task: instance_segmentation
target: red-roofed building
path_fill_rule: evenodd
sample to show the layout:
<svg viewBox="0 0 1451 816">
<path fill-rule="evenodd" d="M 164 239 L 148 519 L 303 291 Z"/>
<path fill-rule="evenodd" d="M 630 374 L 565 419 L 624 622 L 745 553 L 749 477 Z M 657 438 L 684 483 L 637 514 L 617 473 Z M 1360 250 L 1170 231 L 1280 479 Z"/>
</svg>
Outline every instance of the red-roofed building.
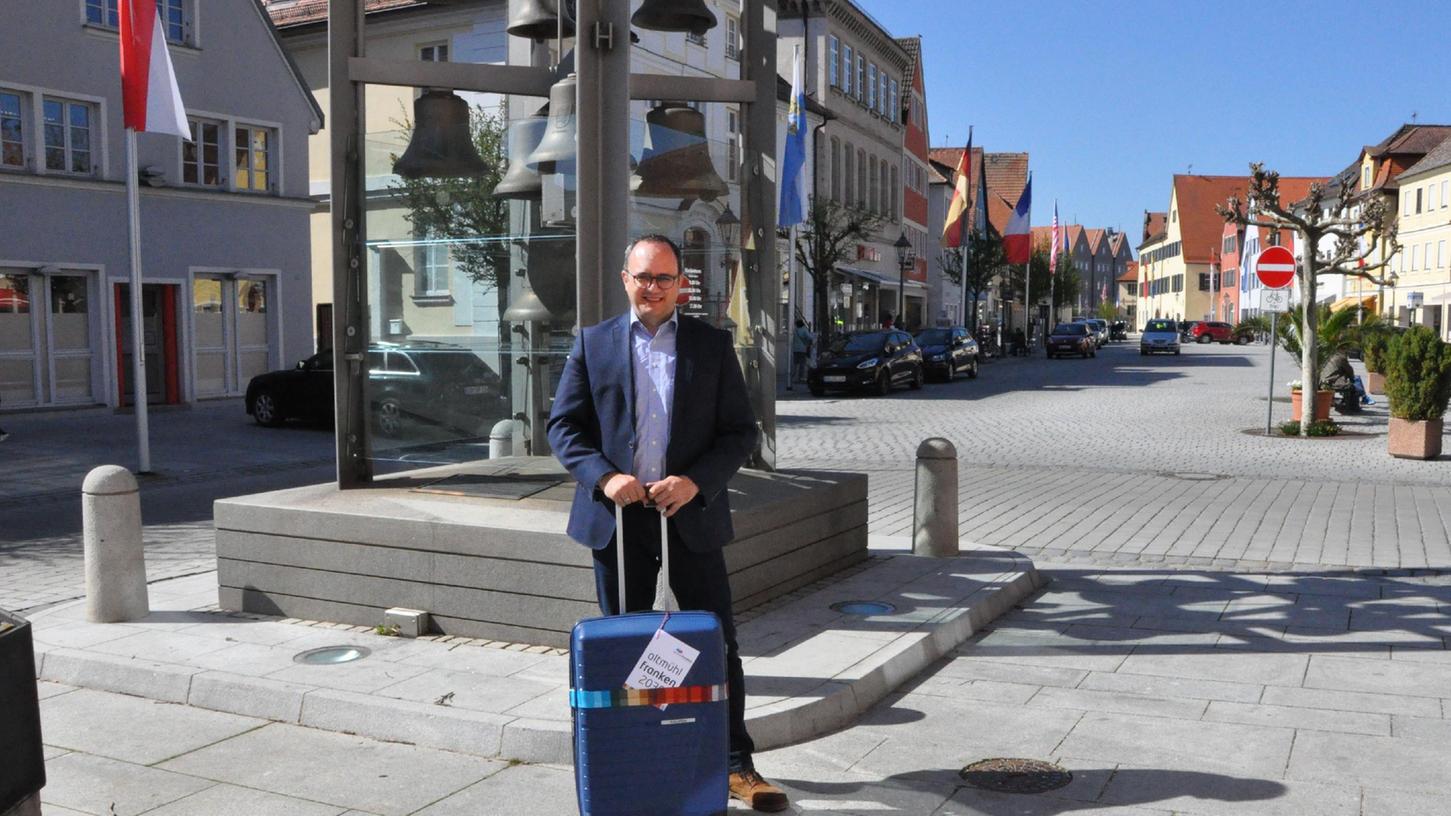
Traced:
<svg viewBox="0 0 1451 816">
<path fill-rule="evenodd" d="M 909 56 L 907 68 L 903 76 L 903 93 L 901 101 L 900 120 L 904 127 L 902 165 L 904 176 L 902 180 L 902 233 L 911 243 L 915 257 L 914 266 L 907 272 L 907 279 L 926 286 L 925 300 L 914 318 L 910 306 L 915 302 L 914 293 L 908 292 L 909 325 L 956 325 L 956 319 L 949 321 L 943 298 L 941 270 L 933 273 L 930 268 L 935 266 L 929 229 L 929 137 L 921 37 L 896 38 Z"/>
<path fill-rule="evenodd" d="M 1130 260 L 1124 263 L 1124 271 L 1116 277 L 1117 298 L 1116 302 L 1120 314 L 1131 326 L 1136 324 L 1136 313 L 1138 294 L 1138 262 Z"/>
</svg>

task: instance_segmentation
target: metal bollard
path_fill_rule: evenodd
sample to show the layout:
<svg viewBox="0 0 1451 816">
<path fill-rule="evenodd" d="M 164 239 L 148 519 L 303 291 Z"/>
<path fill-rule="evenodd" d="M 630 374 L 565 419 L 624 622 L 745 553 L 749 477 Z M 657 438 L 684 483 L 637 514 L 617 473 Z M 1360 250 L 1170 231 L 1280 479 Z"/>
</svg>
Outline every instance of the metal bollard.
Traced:
<svg viewBox="0 0 1451 816">
<path fill-rule="evenodd" d="M 959 554 L 958 531 L 958 475 L 956 450 L 950 441 L 939 437 L 925 439 L 917 449 L 914 492 L 913 554 L 933 557 L 953 557 Z"/>
<path fill-rule="evenodd" d="M 91 470 L 85 478 L 82 491 L 84 564 L 87 620 L 94 622 L 118 622 L 143 618 L 150 612 L 145 568 L 138 485 L 131 473 L 121 466 L 105 465 Z"/>
<path fill-rule="evenodd" d="M 515 433 L 517 422 L 513 419 L 503 419 L 495 423 L 490 432 L 489 443 L 489 459 L 495 459 L 513 456 Z"/>
</svg>

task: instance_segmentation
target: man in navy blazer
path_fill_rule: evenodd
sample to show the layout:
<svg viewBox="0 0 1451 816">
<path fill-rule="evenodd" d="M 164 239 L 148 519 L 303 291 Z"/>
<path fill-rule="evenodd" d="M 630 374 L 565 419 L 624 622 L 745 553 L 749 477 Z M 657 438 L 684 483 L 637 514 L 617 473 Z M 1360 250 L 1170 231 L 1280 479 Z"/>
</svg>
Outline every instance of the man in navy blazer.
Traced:
<svg viewBox="0 0 1451 816">
<path fill-rule="evenodd" d="M 626 313 L 581 330 L 565 365 L 548 423 L 548 438 L 555 455 L 577 482 L 567 528 L 569 536 L 592 549 L 598 601 L 606 616 L 619 612 L 614 506 L 624 507 L 627 611 L 650 609 L 660 565 L 659 515 L 666 514 L 670 552 L 670 584 L 682 609 L 710 610 L 720 618 L 726 642 L 729 691 L 731 794 L 757 810 L 778 811 L 788 808 L 786 794 L 756 774 L 750 758 L 754 747 L 744 723 L 744 683 L 731 606 L 730 588 L 722 548 L 734 538 L 726 486 L 754 449 L 759 435 L 730 334 L 676 311 L 682 265 L 679 247 L 667 237 L 649 234 L 631 242 L 620 277 L 631 306 Z"/>
</svg>

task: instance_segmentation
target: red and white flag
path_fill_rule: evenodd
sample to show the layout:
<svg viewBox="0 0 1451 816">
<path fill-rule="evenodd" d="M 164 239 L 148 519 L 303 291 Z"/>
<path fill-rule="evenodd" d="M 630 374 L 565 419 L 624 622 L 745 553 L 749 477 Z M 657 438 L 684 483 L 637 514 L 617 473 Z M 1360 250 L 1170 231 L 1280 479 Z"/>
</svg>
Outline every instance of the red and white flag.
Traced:
<svg viewBox="0 0 1451 816">
<path fill-rule="evenodd" d="M 138 132 L 168 133 L 190 140 L 190 133 L 175 73 L 170 58 L 162 22 L 158 14 L 155 0 L 119 0 L 120 46 L 120 62 L 125 127 Z"/>
<path fill-rule="evenodd" d="M 1051 230 L 1051 239 L 1050 262 L 1049 268 L 1050 276 L 1056 274 L 1056 268 L 1058 264 L 1059 250 L 1061 243 L 1061 236 L 1057 204 L 1055 199 L 1054 213 Z"/>
<path fill-rule="evenodd" d="M 1005 232 L 1003 240 L 1006 260 L 1010 264 L 1028 264 L 1031 256 L 1030 233 L 1031 187 L 1031 174 L 1027 180 Z"/>
</svg>

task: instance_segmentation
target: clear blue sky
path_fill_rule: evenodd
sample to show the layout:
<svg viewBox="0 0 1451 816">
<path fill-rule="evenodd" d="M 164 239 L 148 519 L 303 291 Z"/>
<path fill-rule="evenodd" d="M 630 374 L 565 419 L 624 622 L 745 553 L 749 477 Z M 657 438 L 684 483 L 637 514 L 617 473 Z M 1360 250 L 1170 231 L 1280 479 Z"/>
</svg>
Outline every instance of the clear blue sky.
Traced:
<svg viewBox="0 0 1451 816">
<path fill-rule="evenodd" d="M 1246 174 L 1249 161 L 1261 161 L 1285 175 L 1331 175 L 1354 161 L 1361 146 L 1378 142 L 1417 112 L 1420 123 L 1451 124 L 1451 7 L 1443 0 L 1355 2 L 1344 0 L 1169 2 L 1030 0 L 988 4 L 971 0 L 855 0 L 895 36 L 923 36 L 931 144 L 964 145 L 971 123 L 975 142 L 990 151 L 1028 151 L 1034 180 L 1032 224 L 1050 224 L 1055 196 L 1063 219 L 1094 226 L 1123 227 L 1137 243 L 1143 210 L 1165 209 L 1173 173 Z"/>
</svg>

